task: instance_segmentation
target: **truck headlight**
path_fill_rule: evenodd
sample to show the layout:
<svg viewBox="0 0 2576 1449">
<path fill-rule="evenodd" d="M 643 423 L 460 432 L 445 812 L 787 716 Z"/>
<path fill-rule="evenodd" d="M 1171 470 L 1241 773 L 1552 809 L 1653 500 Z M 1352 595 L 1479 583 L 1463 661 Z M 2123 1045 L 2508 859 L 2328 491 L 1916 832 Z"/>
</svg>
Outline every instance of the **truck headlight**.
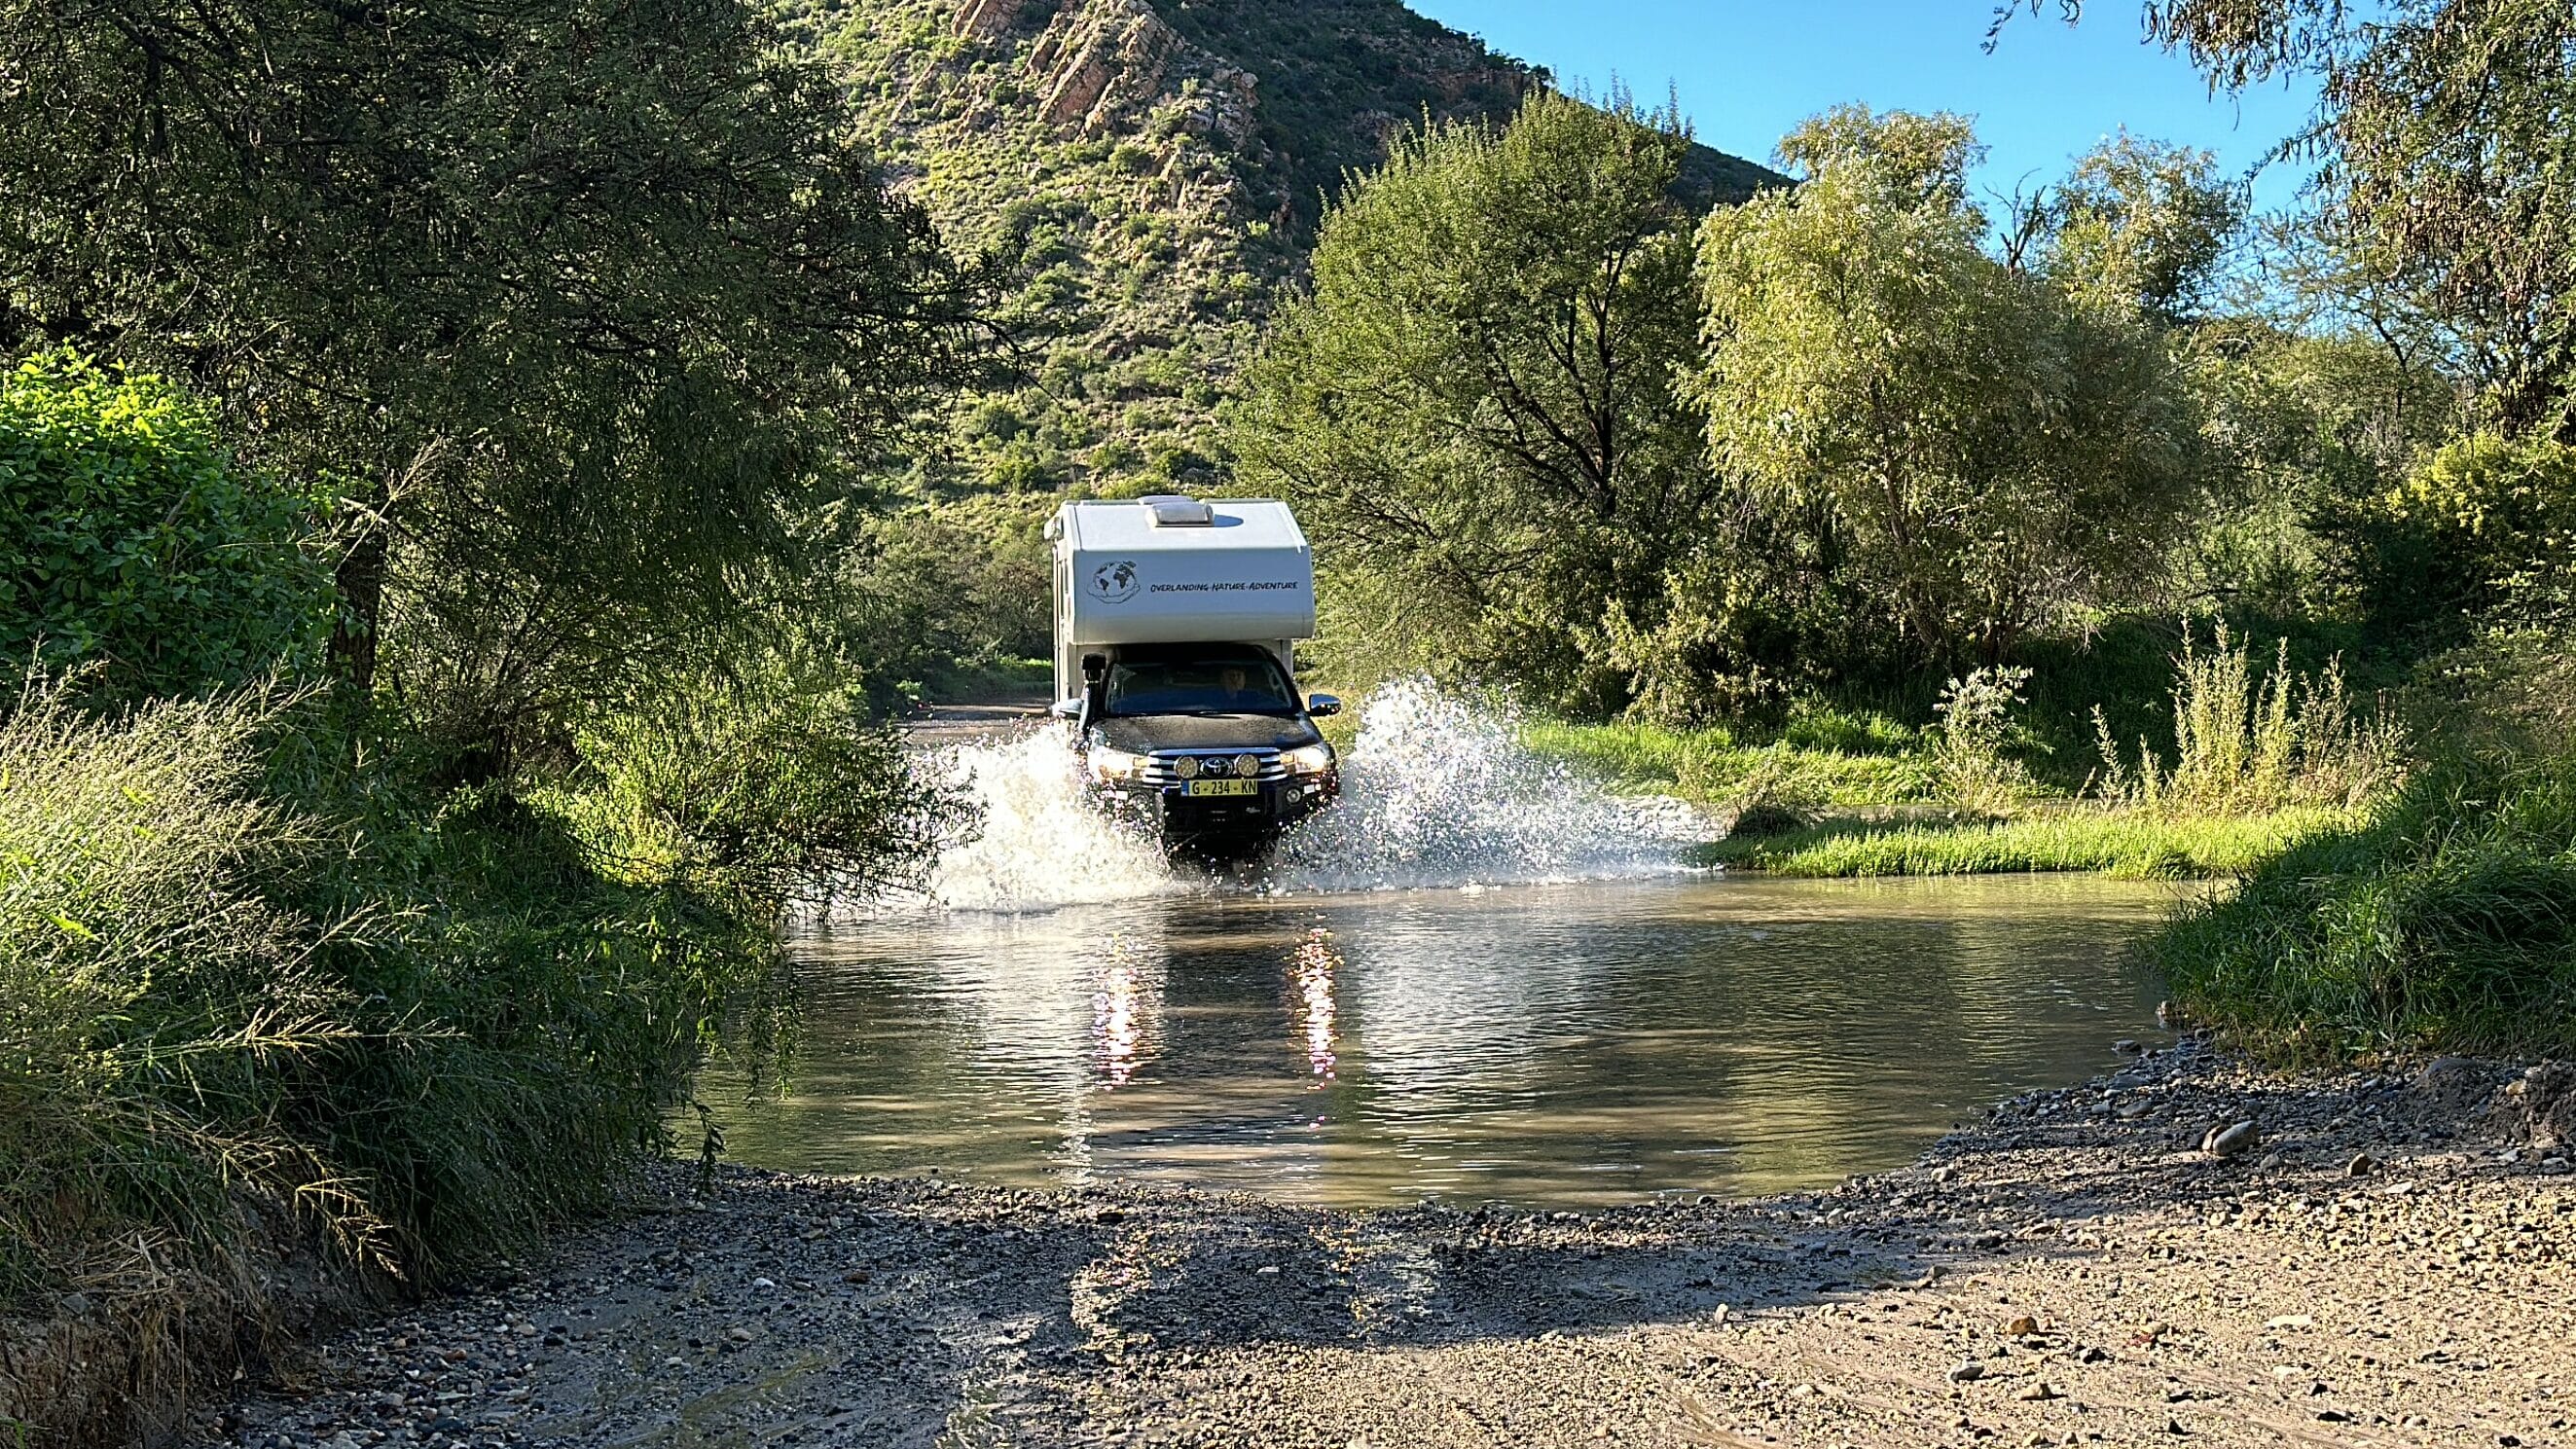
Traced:
<svg viewBox="0 0 2576 1449">
<path fill-rule="evenodd" d="M 1332 747 L 1324 742 L 1287 751 L 1283 757 L 1292 774 L 1311 775 L 1325 773 L 1333 768 L 1336 758 Z"/>
<path fill-rule="evenodd" d="M 1142 775 L 1148 757 L 1103 746 L 1094 745 L 1087 751 L 1087 760 L 1093 777 L 1099 781 L 1130 780 Z"/>
</svg>

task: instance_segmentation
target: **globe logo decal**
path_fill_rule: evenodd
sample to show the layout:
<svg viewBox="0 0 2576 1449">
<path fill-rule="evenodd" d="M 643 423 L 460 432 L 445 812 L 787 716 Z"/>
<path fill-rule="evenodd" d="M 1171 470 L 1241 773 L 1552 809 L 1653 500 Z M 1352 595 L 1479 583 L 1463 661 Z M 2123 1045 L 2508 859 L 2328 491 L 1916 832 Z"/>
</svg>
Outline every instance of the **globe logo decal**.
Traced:
<svg viewBox="0 0 2576 1449">
<path fill-rule="evenodd" d="M 1090 577 L 1090 591 L 1103 603 L 1119 603 L 1131 598 L 1139 589 L 1134 561 L 1119 561 L 1101 565 Z"/>
</svg>

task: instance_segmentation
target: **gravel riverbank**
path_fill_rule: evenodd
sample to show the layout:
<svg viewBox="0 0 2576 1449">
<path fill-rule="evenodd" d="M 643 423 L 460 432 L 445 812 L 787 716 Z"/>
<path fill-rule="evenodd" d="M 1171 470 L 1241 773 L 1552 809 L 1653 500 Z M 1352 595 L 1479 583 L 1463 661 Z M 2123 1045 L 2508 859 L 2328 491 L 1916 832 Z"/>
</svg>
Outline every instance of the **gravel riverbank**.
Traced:
<svg viewBox="0 0 2576 1449">
<path fill-rule="evenodd" d="M 1813 1194 L 1744 1202 L 1661 1203 L 1587 1214 L 1438 1207 L 1365 1214 L 1144 1187 L 1033 1194 L 920 1180 L 814 1180 L 726 1170 L 702 1200 L 676 1172 L 645 1214 L 574 1243 L 521 1278 L 427 1306 L 322 1346 L 295 1386 L 206 1417 L 201 1442 L 272 1446 L 1017 1445 L 1441 1446 L 2055 1444 L 2576 1446 L 2576 1182 L 2559 1139 L 2576 1133 L 2576 1072 L 2447 1061 L 2407 1074 L 2285 1079 L 2188 1042 L 2086 1086 L 2019 1097 L 1944 1140 L 1916 1167 Z M 2206 1151 L 2211 1130 L 2254 1124 Z"/>
</svg>

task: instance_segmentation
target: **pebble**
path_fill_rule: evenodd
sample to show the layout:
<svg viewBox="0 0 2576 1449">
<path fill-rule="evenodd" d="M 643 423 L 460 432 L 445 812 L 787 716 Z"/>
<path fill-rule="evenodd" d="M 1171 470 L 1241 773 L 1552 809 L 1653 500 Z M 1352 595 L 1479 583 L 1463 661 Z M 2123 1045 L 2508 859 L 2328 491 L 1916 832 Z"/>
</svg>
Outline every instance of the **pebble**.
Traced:
<svg viewBox="0 0 2576 1449">
<path fill-rule="evenodd" d="M 2045 1380 L 2035 1382 L 2019 1391 L 2016 1395 L 2017 1400 L 2035 1402 L 2048 1401 L 2059 1397 L 2058 1391 Z"/>
<path fill-rule="evenodd" d="M 1975 1360 L 1964 1360 L 1949 1370 L 1947 1377 L 1952 1382 L 1961 1383 L 1972 1382 L 1982 1378 L 1986 1371 L 1984 1364 Z"/>
</svg>

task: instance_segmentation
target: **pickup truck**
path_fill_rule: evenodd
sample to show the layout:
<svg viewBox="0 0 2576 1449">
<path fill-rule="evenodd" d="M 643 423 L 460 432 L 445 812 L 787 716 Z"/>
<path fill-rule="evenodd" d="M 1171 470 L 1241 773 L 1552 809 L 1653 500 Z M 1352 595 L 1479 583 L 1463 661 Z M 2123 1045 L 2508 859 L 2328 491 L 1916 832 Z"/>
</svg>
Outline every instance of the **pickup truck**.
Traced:
<svg viewBox="0 0 2576 1449">
<path fill-rule="evenodd" d="M 1056 716 L 1070 726 L 1085 785 L 1104 808 L 1159 835 L 1173 851 L 1228 858 L 1258 853 L 1290 825 L 1337 798 L 1340 761 L 1316 724 L 1342 708 L 1330 694 L 1302 695 L 1294 680 L 1294 640 L 1313 636 L 1315 620 L 1311 554 L 1286 505 L 1270 500 L 1207 501 L 1160 496 L 1136 501 L 1068 503 L 1049 526 L 1055 554 Z"/>
</svg>

